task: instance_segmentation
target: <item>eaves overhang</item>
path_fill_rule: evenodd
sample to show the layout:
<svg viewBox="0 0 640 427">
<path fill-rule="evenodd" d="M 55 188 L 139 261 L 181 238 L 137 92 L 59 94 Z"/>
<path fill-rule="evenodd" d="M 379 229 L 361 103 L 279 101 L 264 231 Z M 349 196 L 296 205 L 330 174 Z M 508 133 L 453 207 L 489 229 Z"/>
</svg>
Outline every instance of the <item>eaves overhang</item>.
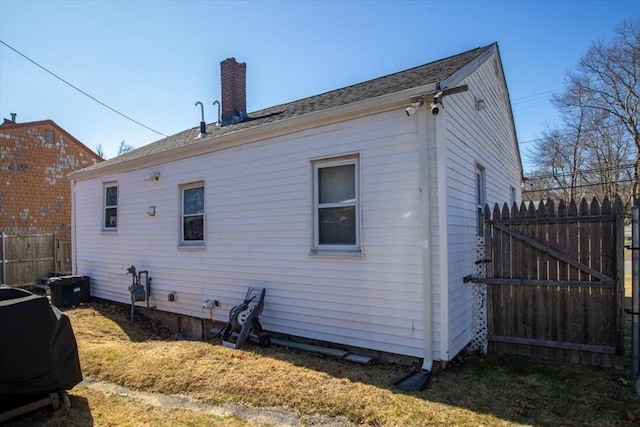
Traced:
<svg viewBox="0 0 640 427">
<path fill-rule="evenodd" d="M 114 175 L 213 152 L 241 145 L 346 121 L 407 107 L 412 97 L 428 92 L 436 90 L 437 85 L 432 83 L 385 95 L 326 109 L 244 129 L 217 136 L 213 135 L 201 138 L 197 141 L 183 146 L 104 166 L 96 169 L 80 170 L 69 175 L 71 180 L 80 181 L 108 175 Z M 405 118 L 403 109 L 401 117 Z"/>
</svg>

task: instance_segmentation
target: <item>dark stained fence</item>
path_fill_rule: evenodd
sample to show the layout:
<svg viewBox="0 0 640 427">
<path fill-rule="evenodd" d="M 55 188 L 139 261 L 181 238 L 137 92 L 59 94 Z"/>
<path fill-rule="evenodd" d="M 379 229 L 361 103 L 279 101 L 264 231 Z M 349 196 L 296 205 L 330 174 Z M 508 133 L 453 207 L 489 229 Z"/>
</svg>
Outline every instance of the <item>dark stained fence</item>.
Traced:
<svg viewBox="0 0 640 427">
<path fill-rule="evenodd" d="M 54 234 L 8 235 L 0 232 L 0 282 L 12 286 L 25 286 L 38 284 L 40 278 L 49 276 L 53 271 L 66 271 L 70 269 L 71 249 L 70 242 L 66 241 L 56 240 Z"/>
<path fill-rule="evenodd" d="M 551 201 L 519 206 L 486 208 L 486 253 L 489 260 L 486 278 L 479 281 L 487 284 L 487 312 L 489 351 L 495 353 L 509 353 L 570 362 L 603 366 L 621 366 L 623 350 L 624 246 L 624 209 L 620 199 L 616 198 L 612 204 L 607 198 L 600 204 L 595 199 L 590 203 L 583 199 L 579 204 L 559 202 L 558 207 Z"/>
</svg>

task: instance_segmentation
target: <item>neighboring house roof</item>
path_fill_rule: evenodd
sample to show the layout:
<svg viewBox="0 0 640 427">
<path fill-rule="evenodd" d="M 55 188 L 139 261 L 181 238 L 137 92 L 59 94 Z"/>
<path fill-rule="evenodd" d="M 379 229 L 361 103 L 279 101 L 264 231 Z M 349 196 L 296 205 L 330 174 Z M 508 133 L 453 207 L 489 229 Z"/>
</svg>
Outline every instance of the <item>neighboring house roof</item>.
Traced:
<svg viewBox="0 0 640 427">
<path fill-rule="evenodd" d="M 241 122 L 236 124 L 219 127 L 214 123 L 208 124 L 206 128 L 207 136 L 199 139 L 200 127 L 195 127 L 157 141 L 104 162 L 84 169 L 84 171 L 99 169 L 120 163 L 167 151 L 219 136 L 271 123 L 298 116 L 402 91 L 408 89 L 441 82 L 484 53 L 494 47 L 494 43 L 406 70 L 321 94 L 257 111 L 248 114 L 248 118 Z"/>
<path fill-rule="evenodd" d="M 32 127 L 46 125 L 50 125 L 56 128 L 57 130 L 90 154 L 97 160 L 101 162 L 101 161 L 105 160 L 92 150 L 52 120 L 48 119 L 46 120 L 27 122 L 15 122 L 5 118 L 3 122 L 0 126 L 0 131 L 8 131 L 21 128 L 28 127 Z"/>
</svg>

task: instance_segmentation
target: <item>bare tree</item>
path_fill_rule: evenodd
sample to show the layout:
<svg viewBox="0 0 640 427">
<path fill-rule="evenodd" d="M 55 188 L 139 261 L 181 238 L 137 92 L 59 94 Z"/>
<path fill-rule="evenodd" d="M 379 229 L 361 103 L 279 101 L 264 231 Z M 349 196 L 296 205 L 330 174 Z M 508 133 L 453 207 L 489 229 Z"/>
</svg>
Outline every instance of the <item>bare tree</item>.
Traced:
<svg viewBox="0 0 640 427">
<path fill-rule="evenodd" d="M 638 195 L 638 178 L 640 174 L 640 133 L 638 112 L 640 104 L 640 19 L 623 21 L 616 29 L 616 35 L 610 43 L 594 42 L 579 62 L 575 71 L 568 73 L 565 91 L 553 98 L 552 102 L 559 111 L 562 122 L 560 127 L 546 129 L 540 144 L 529 155 L 538 166 L 529 183 L 531 193 L 537 196 L 558 197 L 565 199 L 585 196 L 610 197 L 615 193 L 623 195 L 628 203 Z"/>
<path fill-rule="evenodd" d="M 527 196 L 533 200 L 542 200 L 550 197 L 569 201 L 577 196 L 576 192 L 579 188 L 579 171 L 585 166 L 580 145 L 580 135 L 574 135 L 570 133 L 565 133 L 565 127 L 562 128 L 549 128 L 544 131 L 542 140 L 535 150 L 532 156 L 538 166 L 533 175 L 528 182 L 528 187 L 524 191 L 535 192 Z"/>
<path fill-rule="evenodd" d="M 610 43 L 594 42 L 579 62 L 576 71 L 568 75 L 568 87 L 560 97 L 566 103 L 599 113 L 611 124 L 619 124 L 635 147 L 633 187 L 632 192 L 634 197 L 638 198 L 638 177 L 640 177 L 640 75 L 640 19 L 630 19 L 622 22 L 616 29 L 614 38 Z"/>
<path fill-rule="evenodd" d="M 117 155 L 119 156 L 128 152 L 132 151 L 135 147 L 132 147 L 134 146 L 127 144 L 124 140 L 122 141 L 121 141 Z"/>
<path fill-rule="evenodd" d="M 102 144 L 98 144 L 100 145 L 96 146 L 96 151 L 97 155 L 103 159 L 105 158 L 103 149 Z"/>
</svg>

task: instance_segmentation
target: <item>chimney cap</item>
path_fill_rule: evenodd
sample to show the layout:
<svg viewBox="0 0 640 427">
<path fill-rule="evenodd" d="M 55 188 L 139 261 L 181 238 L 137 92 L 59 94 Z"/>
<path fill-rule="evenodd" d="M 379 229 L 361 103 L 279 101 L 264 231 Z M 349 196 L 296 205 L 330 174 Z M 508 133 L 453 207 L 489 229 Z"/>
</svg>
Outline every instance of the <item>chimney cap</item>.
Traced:
<svg viewBox="0 0 640 427">
<path fill-rule="evenodd" d="M 221 64 L 227 62 L 233 62 L 237 63 L 241 65 L 243 64 L 246 65 L 246 63 L 242 62 L 243 63 L 238 62 L 235 57 L 229 57 L 222 61 L 221 60 Z"/>
</svg>

